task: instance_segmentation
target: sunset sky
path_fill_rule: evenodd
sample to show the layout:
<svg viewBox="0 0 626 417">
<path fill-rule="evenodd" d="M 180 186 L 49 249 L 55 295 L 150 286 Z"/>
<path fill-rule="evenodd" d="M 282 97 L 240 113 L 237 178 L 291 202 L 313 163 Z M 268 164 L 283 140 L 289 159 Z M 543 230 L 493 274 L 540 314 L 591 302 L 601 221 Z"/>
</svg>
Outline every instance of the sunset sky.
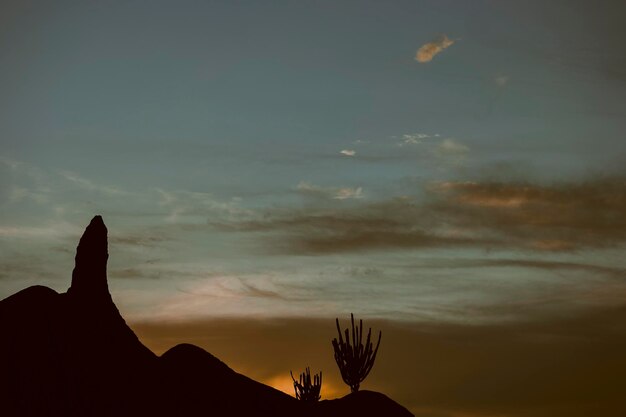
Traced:
<svg viewBox="0 0 626 417">
<path fill-rule="evenodd" d="M 35 283 L 63 291 L 69 286 L 75 248 L 83 230 L 95 213 L 102 215 L 109 230 L 109 287 L 119 310 L 144 343 L 159 354 L 180 342 L 196 343 L 244 374 L 292 393 L 289 371 L 324 370 L 324 399 L 348 394 L 331 355 L 335 316 L 346 324 L 351 312 L 383 334 L 378 361 L 362 388 L 381 391 L 422 417 L 538 417 L 617 416 L 626 411 L 619 387 L 626 379 L 626 26 L 624 1 L 272 1 L 2 1 L 0 5 L 0 299 Z"/>
</svg>

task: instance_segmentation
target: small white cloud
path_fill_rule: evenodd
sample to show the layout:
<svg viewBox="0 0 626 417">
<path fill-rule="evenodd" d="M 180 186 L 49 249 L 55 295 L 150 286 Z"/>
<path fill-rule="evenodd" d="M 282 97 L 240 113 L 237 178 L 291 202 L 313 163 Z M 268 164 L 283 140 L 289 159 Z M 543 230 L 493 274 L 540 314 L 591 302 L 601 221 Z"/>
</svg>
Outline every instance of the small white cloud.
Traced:
<svg viewBox="0 0 626 417">
<path fill-rule="evenodd" d="M 499 75 L 494 78 L 494 81 L 498 87 L 503 87 L 508 84 L 510 78 L 506 75 Z"/>
<path fill-rule="evenodd" d="M 338 199 L 340 200 L 358 198 L 362 198 L 362 189 L 363 188 L 360 187 L 356 188 L 340 188 L 336 190 L 333 199 Z"/>
<path fill-rule="evenodd" d="M 356 151 L 355 150 L 343 149 L 345 150 L 341 150 L 340 153 L 341 154 L 345 156 L 354 156 L 356 155 Z"/>
<path fill-rule="evenodd" d="M 468 153 L 470 148 L 452 139 L 444 139 L 441 143 L 438 148 L 440 152 L 447 154 L 456 154 L 456 155 Z"/>
<path fill-rule="evenodd" d="M 449 39 L 446 35 L 442 35 L 441 37 L 431 42 L 427 43 L 420 47 L 415 56 L 415 60 L 422 63 L 430 62 L 433 58 L 436 55 L 453 44 L 456 41 Z"/>
<path fill-rule="evenodd" d="M 406 134 L 402 135 L 402 137 L 401 142 L 397 145 L 400 146 L 419 144 L 422 143 L 424 140 L 430 138 L 431 136 L 427 134 L 421 133 L 415 133 L 413 134 Z"/>
<path fill-rule="evenodd" d="M 326 198 L 342 200 L 349 199 L 357 199 L 363 197 L 363 192 L 362 187 L 353 188 L 349 187 L 322 187 L 303 181 L 301 181 L 296 188 L 299 192 L 310 195 Z"/>
</svg>

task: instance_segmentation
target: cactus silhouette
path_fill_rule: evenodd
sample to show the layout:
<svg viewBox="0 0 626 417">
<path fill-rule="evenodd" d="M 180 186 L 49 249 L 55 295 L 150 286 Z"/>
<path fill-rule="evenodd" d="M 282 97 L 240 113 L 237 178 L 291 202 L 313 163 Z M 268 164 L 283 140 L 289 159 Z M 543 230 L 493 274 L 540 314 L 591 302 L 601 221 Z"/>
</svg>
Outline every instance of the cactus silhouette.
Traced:
<svg viewBox="0 0 626 417">
<path fill-rule="evenodd" d="M 382 331 L 380 331 L 376 347 L 374 350 L 371 338 L 371 328 L 369 329 L 365 345 L 363 345 L 363 323 L 360 319 L 359 327 L 355 328 L 353 314 L 351 314 L 352 336 L 352 344 L 350 344 L 350 333 L 348 328 L 345 329 L 345 341 L 343 340 L 338 318 L 336 319 L 336 323 L 339 339 L 333 339 L 332 343 L 334 350 L 334 354 L 335 360 L 340 370 L 343 381 L 351 388 L 351 392 L 358 392 L 360 384 L 366 378 L 373 366 L 381 340 Z"/>
<path fill-rule="evenodd" d="M 304 373 L 300 374 L 299 381 L 296 381 L 291 371 L 290 372 L 293 381 L 295 393 L 297 399 L 306 402 L 316 402 L 321 398 L 320 393 L 322 382 L 322 372 L 320 371 L 319 375 L 315 374 L 312 383 L 310 369 L 307 367 Z"/>
</svg>

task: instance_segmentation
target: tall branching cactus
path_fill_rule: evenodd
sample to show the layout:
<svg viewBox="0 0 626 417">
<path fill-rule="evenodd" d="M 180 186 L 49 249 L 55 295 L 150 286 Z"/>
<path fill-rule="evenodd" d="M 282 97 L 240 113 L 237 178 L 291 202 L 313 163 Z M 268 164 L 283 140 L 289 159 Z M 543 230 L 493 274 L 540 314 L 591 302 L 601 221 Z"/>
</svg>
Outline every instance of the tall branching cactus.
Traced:
<svg viewBox="0 0 626 417">
<path fill-rule="evenodd" d="M 312 382 L 311 377 L 310 370 L 307 366 L 305 373 L 301 373 L 297 382 L 290 370 L 290 373 L 293 381 L 295 393 L 297 399 L 306 402 L 316 402 L 321 398 L 320 393 L 322 382 L 322 372 L 320 371 L 319 375 L 315 374 Z"/>
<path fill-rule="evenodd" d="M 338 318 L 336 319 L 336 323 L 339 339 L 333 339 L 332 343 L 334 350 L 334 356 L 340 370 L 343 381 L 351 388 L 351 392 L 358 392 L 360 385 L 372 369 L 381 340 L 382 332 L 379 332 L 378 342 L 374 350 L 371 338 L 371 328 L 369 329 L 365 345 L 363 345 L 363 323 L 360 319 L 359 327 L 355 329 L 353 313 L 351 314 L 352 334 L 352 344 L 350 344 L 350 336 L 349 329 L 345 328 L 345 341 L 343 340 Z"/>
</svg>

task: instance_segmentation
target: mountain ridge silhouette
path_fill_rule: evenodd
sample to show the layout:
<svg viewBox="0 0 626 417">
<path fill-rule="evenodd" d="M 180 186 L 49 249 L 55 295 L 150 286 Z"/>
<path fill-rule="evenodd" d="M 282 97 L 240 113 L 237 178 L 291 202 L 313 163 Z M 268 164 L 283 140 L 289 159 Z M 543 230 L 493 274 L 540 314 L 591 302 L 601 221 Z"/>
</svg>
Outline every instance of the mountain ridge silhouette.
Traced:
<svg viewBox="0 0 626 417">
<path fill-rule="evenodd" d="M 304 404 L 293 397 L 238 373 L 204 349 L 190 344 L 178 344 L 159 356 L 143 345 L 121 316 L 108 290 L 106 267 L 108 258 L 107 229 L 101 216 L 95 216 L 85 230 L 77 248 L 71 285 L 66 293 L 59 293 L 45 286 L 31 286 L 0 301 L 0 416 L 96 417 L 151 416 L 258 416 L 277 417 L 298 415 L 305 416 L 412 416 L 406 409 L 382 394 L 369 391 L 360 391 L 339 399 L 321 401 L 313 405 Z"/>
</svg>

